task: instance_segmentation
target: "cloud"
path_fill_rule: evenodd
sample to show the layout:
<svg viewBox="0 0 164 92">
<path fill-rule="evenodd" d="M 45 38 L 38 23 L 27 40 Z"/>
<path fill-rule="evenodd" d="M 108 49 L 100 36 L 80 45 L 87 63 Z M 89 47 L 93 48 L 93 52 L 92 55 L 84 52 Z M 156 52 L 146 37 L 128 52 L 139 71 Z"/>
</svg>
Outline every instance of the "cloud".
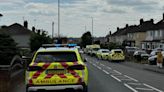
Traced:
<svg viewBox="0 0 164 92">
<path fill-rule="evenodd" d="M 146 1 L 140 0 L 107 0 L 108 3 L 113 5 L 126 6 L 136 6 L 149 5 L 154 5 L 158 3 L 153 1 L 148 1 L 144 0 Z"/>
<path fill-rule="evenodd" d="M 134 11 L 139 12 L 151 12 L 159 8 L 158 5 L 159 7 L 159 2 L 158 1 L 146 0 L 107 0 L 108 4 L 109 4 L 115 7 L 119 7 L 131 9 L 133 10 L 130 12 L 136 12 Z"/>
<path fill-rule="evenodd" d="M 56 15 L 57 11 L 56 12 L 57 8 L 58 7 L 53 7 L 56 5 L 51 4 L 37 3 L 29 3 L 25 5 L 25 7 L 28 11 L 30 14 L 35 15 L 39 15 L 52 16 Z"/>
</svg>

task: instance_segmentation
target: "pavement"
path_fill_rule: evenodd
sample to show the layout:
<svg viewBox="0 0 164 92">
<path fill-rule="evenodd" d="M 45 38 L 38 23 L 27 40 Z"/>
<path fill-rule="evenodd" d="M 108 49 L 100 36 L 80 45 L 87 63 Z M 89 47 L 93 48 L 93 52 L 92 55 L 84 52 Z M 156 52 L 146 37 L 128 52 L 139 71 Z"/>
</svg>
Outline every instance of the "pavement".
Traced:
<svg viewBox="0 0 164 92">
<path fill-rule="evenodd" d="M 155 65 L 143 64 L 133 62 L 127 61 L 129 62 L 125 62 L 124 65 L 135 68 L 142 69 L 149 71 L 158 73 L 163 74 L 164 74 L 164 68 L 159 68 Z"/>
</svg>

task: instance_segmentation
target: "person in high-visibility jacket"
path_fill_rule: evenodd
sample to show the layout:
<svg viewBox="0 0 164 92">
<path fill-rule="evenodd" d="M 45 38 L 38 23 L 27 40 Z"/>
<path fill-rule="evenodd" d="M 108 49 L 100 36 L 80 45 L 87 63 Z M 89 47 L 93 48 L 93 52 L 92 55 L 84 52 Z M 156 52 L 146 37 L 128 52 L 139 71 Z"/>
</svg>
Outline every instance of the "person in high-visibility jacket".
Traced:
<svg viewBox="0 0 164 92">
<path fill-rule="evenodd" d="M 162 68 L 163 66 L 162 67 L 163 60 L 163 56 L 161 52 L 162 51 L 158 52 L 157 57 L 157 67 Z"/>
</svg>

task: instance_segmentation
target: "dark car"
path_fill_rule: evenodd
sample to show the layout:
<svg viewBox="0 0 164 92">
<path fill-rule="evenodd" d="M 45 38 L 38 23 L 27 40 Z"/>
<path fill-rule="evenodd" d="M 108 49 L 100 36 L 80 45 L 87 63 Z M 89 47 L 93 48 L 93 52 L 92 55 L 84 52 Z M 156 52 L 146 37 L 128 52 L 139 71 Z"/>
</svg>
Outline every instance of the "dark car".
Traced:
<svg viewBox="0 0 164 92">
<path fill-rule="evenodd" d="M 139 50 L 137 51 L 135 51 L 133 55 L 135 58 L 136 59 L 139 61 L 140 60 L 147 60 L 149 56 L 150 55 L 145 52 L 147 51 Z"/>
</svg>

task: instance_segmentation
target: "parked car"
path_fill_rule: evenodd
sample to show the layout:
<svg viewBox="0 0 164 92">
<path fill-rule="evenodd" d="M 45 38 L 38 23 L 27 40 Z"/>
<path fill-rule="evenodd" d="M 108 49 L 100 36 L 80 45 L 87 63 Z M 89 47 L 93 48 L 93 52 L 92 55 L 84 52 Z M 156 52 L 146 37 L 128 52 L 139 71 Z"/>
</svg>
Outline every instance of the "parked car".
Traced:
<svg viewBox="0 0 164 92">
<path fill-rule="evenodd" d="M 155 53 L 155 52 L 152 53 L 154 54 L 154 53 L 156 54 L 154 55 L 150 56 L 148 59 L 148 63 L 151 65 L 156 65 L 157 63 L 156 62 L 157 58 L 157 54 L 159 51 Z M 162 51 L 162 54 L 164 58 L 164 51 Z M 164 61 L 163 64 L 164 66 Z"/>
<path fill-rule="evenodd" d="M 158 47 L 158 48 L 153 49 L 153 51 L 164 51 L 164 48 L 162 48 Z"/>
<path fill-rule="evenodd" d="M 133 55 L 135 59 L 140 60 L 144 60 L 142 59 L 147 60 L 149 56 L 149 54 L 147 54 L 147 52 L 143 50 L 139 50 L 135 51 Z"/>
<path fill-rule="evenodd" d="M 108 60 L 111 61 L 124 61 L 125 60 L 125 56 L 122 50 L 120 49 L 112 49 L 108 57 Z"/>
<path fill-rule="evenodd" d="M 156 54 L 160 51 L 158 50 L 154 50 L 150 53 L 150 57 L 153 56 L 158 55 Z"/>
<path fill-rule="evenodd" d="M 125 53 L 128 55 L 133 55 L 135 51 L 139 50 L 140 49 L 136 47 L 132 47 L 126 46 L 125 49 Z"/>
<path fill-rule="evenodd" d="M 97 53 L 96 52 L 96 57 L 99 59 L 107 60 L 109 55 L 109 52 L 111 52 L 107 49 L 99 49 Z"/>
</svg>

